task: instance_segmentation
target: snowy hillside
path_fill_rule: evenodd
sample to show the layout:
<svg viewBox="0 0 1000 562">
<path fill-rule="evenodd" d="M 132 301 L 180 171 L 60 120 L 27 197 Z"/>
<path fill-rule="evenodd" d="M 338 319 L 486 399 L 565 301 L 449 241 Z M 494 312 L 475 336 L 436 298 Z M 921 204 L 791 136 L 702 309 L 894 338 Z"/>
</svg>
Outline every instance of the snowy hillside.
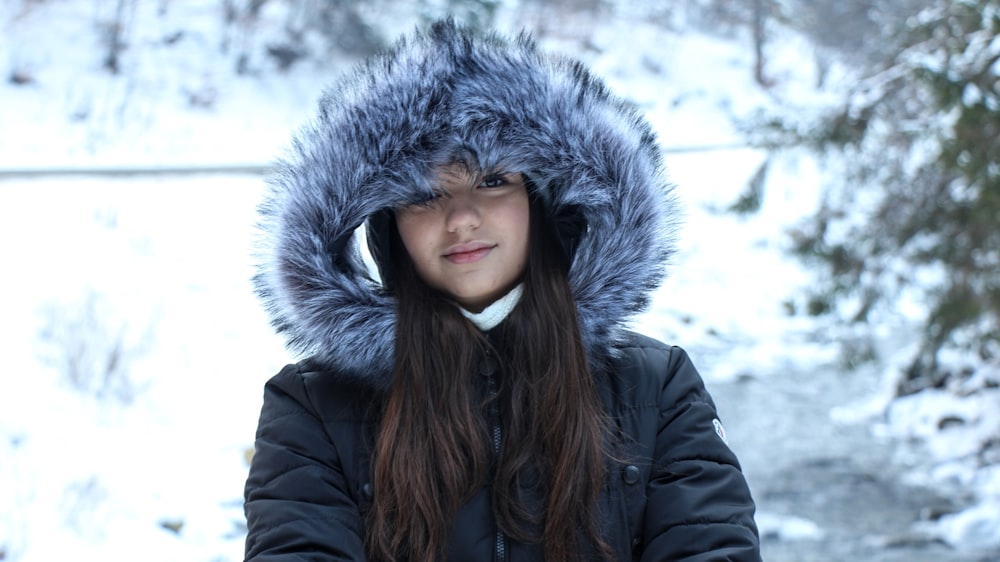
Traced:
<svg viewBox="0 0 1000 562">
<path fill-rule="evenodd" d="M 6 366 L 0 385 L 0 560 L 31 562 L 55 560 L 241 561 L 243 536 L 242 493 L 263 384 L 292 357 L 285 352 L 250 291 L 251 249 L 262 175 L 237 171 L 189 174 L 86 175 L 97 169 L 263 168 L 286 147 L 290 134 L 312 116 L 320 93 L 353 59 L 331 52 L 280 71 L 263 50 L 288 19 L 286 3 L 270 3 L 248 38 L 224 23 L 219 1 L 132 2 L 118 75 L 102 68 L 103 39 L 117 3 L 55 0 L 1 3 L 0 63 L 5 80 L 0 86 L 0 254 L 5 272 L 0 293 L 0 329 Z M 739 216 L 724 211 L 741 195 L 767 155 L 743 145 L 732 120 L 774 102 L 753 83 L 748 46 L 631 18 L 626 11 L 599 20 L 572 13 L 554 27 L 550 15 L 505 3 L 497 14 L 500 28 L 514 30 L 548 21 L 540 43 L 584 60 L 650 118 L 661 136 L 672 178 L 687 209 L 679 256 L 650 311 L 635 321 L 636 329 L 688 349 L 711 386 L 775 374 L 829 372 L 840 353 L 825 322 L 793 312 L 812 275 L 785 253 L 787 228 L 816 207 L 824 170 L 804 155 L 785 154 L 770 161 L 766 198 L 759 214 Z M 960 511 L 914 525 L 913 530 L 962 554 L 1000 551 L 1000 463 L 974 458 L 975 445 L 1000 436 L 1000 392 L 965 396 L 934 390 L 890 403 L 893 362 L 874 374 L 865 400 L 842 403 L 819 416 L 824 424 L 868 424 L 872 438 L 922 441 L 927 458 L 912 459 L 900 469 L 906 480 L 961 497 Z M 808 109 L 816 95 L 808 48 L 789 37 L 771 61 L 776 87 Z M 762 530 L 781 540 L 820 540 L 824 531 L 796 513 L 779 512 L 760 501 Z M 904 351 L 914 341 L 911 326 L 885 325 L 885 348 Z M 409 31 L 419 20 L 398 8 L 396 14 L 367 14 L 374 21 L 391 21 L 393 31 Z M 733 446 L 761 456 L 774 436 L 761 431 Z M 237 73 L 234 52 L 248 51 L 250 72 Z M 44 170 L 78 172 L 70 175 L 27 174 Z"/>
</svg>

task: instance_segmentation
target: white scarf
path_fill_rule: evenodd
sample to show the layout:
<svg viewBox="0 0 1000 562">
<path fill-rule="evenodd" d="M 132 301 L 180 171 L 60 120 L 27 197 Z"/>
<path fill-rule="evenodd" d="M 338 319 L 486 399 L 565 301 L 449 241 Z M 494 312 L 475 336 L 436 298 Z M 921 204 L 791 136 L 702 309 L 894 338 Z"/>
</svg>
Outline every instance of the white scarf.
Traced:
<svg viewBox="0 0 1000 562">
<path fill-rule="evenodd" d="M 459 309 L 462 314 L 473 323 L 482 331 L 488 331 L 494 328 L 505 319 L 519 302 L 523 292 L 523 284 L 519 284 L 504 296 L 494 302 L 478 313 L 471 312 L 460 306 Z"/>
</svg>

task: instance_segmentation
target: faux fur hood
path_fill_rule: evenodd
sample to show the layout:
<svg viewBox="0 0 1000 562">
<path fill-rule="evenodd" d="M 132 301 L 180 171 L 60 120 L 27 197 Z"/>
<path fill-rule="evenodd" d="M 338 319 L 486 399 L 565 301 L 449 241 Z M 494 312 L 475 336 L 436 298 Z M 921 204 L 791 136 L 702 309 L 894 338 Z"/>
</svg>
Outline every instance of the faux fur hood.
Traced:
<svg viewBox="0 0 1000 562">
<path fill-rule="evenodd" d="M 601 363 L 622 335 L 625 321 L 646 307 L 650 295 L 665 277 L 665 266 L 674 249 L 672 226 L 676 212 L 654 133 L 648 123 L 578 62 L 541 52 L 527 35 L 509 38 L 494 34 L 479 35 L 450 22 L 440 22 L 366 62 L 322 96 L 318 118 L 295 137 L 289 155 L 279 162 L 261 209 L 262 236 L 255 286 L 277 330 L 286 336 L 289 348 L 373 389 L 389 388 L 394 350 L 395 302 L 367 272 L 353 232 L 380 211 L 425 198 L 432 191 L 432 170 L 461 150 L 475 154 L 480 168 L 522 172 L 529 178 L 552 219 L 581 225 L 574 241 L 563 241 L 574 249 L 569 277 L 578 308 L 583 340 L 592 363 Z"/>
</svg>

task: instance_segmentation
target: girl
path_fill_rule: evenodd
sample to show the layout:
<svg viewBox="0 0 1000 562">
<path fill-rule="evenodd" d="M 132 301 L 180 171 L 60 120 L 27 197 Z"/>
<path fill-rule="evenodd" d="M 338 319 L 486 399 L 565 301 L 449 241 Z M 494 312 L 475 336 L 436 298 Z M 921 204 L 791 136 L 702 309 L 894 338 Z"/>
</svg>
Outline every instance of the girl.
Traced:
<svg viewBox="0 0 1000 562">
<path fill-rule="evenodd" d="M 541 53 L 528 37 L 480 36 L 447 20 L 375 57 L 323 97 L 318 121 L 299 135 L 263 206 L 265 250 L 255 285 L 277 328 L 306 360 L 287 367 L 267 384 L 245 496 L 248 525 L 246 560 L 572 561 L 583 560 L 759 561 L 753 502 L 736 458 L 724 442 L 713 403 L 685 352 L 625 330 L 623 322 L 646 305 L 672 253 L 671 224 L 676 214 L 653 133 L 648 124 L 580 64 Z M 364 224 L 379 279 L 368 273 L 353 234 Z"/>
</svg>

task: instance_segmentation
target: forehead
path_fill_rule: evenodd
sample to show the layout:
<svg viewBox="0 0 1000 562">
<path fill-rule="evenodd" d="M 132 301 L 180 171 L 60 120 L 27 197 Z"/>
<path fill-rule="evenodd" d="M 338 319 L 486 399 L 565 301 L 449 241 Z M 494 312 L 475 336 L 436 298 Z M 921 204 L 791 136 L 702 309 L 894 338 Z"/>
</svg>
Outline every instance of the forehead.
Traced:
<svg viewBox="0 0 1000 562">
<path fill-rule="evenodd" d="M 476 185 L 485 178 L 492 175 L 509 175 L 519 172 L 524 168 L 523 163 L 516 155 L 506 150 L 499 149 L 482 151 L 463 143 L 456 148 L 442 150 L 432 161 L 430 171 L 430 179 L 433 184 L 469 184 Z"/>
<path fill-rule="evenodd" d="M 464 163 L 458 162 L 439 166 L 433 170 L 432 181 L 435 190 L 446 191 L 450 192 L 465 189 L 472 189 L 477 185 L 487 176 L 493 172 L 486 170 L 481 170 Z"/>
<path fill-rule="evenodd" d="M 435 183 L 441 186 L 448 186 L 467 185 L 473 182 L 481 173 L 468 164 L 461 162 L 455 162 L 438 166 L 433 171 L 433 179 Z"/>
</svg>

